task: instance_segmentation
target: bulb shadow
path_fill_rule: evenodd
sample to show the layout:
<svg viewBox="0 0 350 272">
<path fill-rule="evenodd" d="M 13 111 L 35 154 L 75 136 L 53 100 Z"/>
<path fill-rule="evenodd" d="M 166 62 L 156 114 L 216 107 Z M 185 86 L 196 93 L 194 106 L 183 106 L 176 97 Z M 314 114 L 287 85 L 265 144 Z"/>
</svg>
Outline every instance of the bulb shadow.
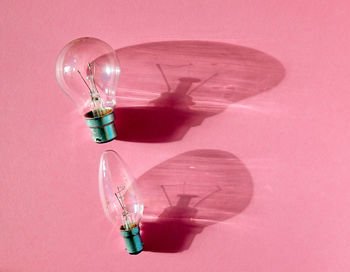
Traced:
<svg viewBox="0 0 350 272">
<path fill-rule="evenodd" d="M 180 154 L 152 168 L 137 180 L 143 195 L 145 208 L 144 219 L 141 228 L 145 251 L 172 253 L 180 252 L 189 249 L 196 236 L 202 232 L 205 227 L 229 219 L 242 212 L 249 204 L 253 195 L 253 181 L 248 170 L 236 156 L 226 151 L 209 150 L 194 150 Z"/>
<path fill-rule="evenodd" d="M 255 49 L 231 44 L 206 41 L 167 41 L 142 44 L 127 47 L 116 50 L 121 66 L 122 71 L 120 78 L 118 92 L 118 104 L 115 110 L 116 118 L 117 140 L 140 142 L 166 142 L 179 141 L 184 137 L 191 127 L 199 126 L 207 118 L 222 112 L 231 104 L 269 90 L 280 83 L 284 77 L 285 70 L 282 64 L 275 58 Z"/>
</svg>

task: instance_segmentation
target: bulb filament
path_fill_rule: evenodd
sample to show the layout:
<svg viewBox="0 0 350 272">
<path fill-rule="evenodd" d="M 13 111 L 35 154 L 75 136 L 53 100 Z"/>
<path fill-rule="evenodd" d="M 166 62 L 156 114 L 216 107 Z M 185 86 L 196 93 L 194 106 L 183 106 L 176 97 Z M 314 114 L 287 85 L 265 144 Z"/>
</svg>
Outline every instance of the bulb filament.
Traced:
<svg viewBox="0 0 350 272">
<path fill-rule="evenodd" d="M 88 73 L 87 80 L 89 81 L 89 85 L 87 82 L 84 78 L 79 70 L 78 71 L 79 74 L 85 84 L 89 90 L 91 99 L 91 104 L 90 104 L 92 111 L 94 117 L 101 117 L 110 112 L 104 107 L 104 103 L 97 88 L 94 78 L 95 74 L 95 64 L 94 62 L 92 63 L 88 63 Z"/>
<path fill-rule="evenodd" d="M 122 187 L 117 186 L 117 191 L 115 194 L 116 197 L 122 209 L 122 216 L 123 226 L 125 230 L 129 230 L 133 228 L 135 224 L 133 222 L 131 213 L 129 213 L 127 209 L 124 201 L 124 197 L 121 193 L 125 190 L 125 186 L 120 186 Z"/>
</svg>

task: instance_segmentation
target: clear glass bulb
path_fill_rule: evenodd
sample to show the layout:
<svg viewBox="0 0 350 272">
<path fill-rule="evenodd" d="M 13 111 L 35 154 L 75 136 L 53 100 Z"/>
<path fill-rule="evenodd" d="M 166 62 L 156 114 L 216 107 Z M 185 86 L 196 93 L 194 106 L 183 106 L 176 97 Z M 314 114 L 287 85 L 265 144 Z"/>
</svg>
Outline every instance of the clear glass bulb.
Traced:
<svg viewBox="0 0 350 272">
<path fill-rule="evenodd" d="M 61 51 L 58 56 L 56 64 L 56 76 L 58 83 L 62 89 L 71 99 L 75 104 L 79 112 L 83 114 L 90 128 L 103 127 L 111 122 L 114 117 L 113 109 L 116 104 L 116 90 L 120 72 L 120 67 L 119 62 L 113 48 L 103 41 L 95 38 L 85 37 L 70 41 Z M 92 130 L 94 140 L 97 142 L 105 142 L 110 140 L 111 135 L 97 135 L 103 133 L 103 130 Z M 103 117 L 110 114 L 113 115 L 103 119 Z M 108 129 L 104 133 L 112 133 Z"/>
<path fill-rule="evenodd" d="M 141 195 L 137 187 L 137 182 L 130 172 L 127 166 L 120 156 L 115 151 L 107 150 L 101 156 L 99 174 L 99 188 L 101 201 L 107 218 L 114 224 L 118 225 L 126 243 L 127 249 L 131 254 L 139 253 L 143 249 L 141 238 L 139 234 L 139 224 L 143 214 L 143 203 Z"/>
</svg>

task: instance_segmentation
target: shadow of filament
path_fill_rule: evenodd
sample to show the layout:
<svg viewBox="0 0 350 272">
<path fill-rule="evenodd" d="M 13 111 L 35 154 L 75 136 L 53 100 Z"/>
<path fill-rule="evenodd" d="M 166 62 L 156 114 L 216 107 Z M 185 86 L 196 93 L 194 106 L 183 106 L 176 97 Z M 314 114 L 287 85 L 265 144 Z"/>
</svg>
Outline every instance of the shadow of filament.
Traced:
<svg viewBox="0 0 350 272">
<path fill-rule="evenodd" d="M 145 211 L 145 219 L 142 225 L 142 238 L 144 242 L 146 251 L 174 253 L 189 249 L 195 237 L 202 232 L 205 227 L 228 219 L 243 211 L 249 204 L 253 195 L 253 182 L 249 171 L 239 159 L 231 153 L 219 150 L 193 150 L 174 157 L 156 166 L 140 177 L 138 181 L 144 197 Z"/>
</svg>

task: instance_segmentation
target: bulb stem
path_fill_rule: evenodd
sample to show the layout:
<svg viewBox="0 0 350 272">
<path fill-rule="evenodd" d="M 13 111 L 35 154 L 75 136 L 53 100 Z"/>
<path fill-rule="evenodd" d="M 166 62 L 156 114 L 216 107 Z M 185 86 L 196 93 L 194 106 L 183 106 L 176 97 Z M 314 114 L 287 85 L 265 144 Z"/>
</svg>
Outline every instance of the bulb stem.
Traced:
<svg viewBox="0 0 350 272">
<path fill-rule="evenodd" d="M 123 211 L 122 216 L 123 221 L 126 230 L 130 230 L 132 228 L 133 224 L 132 220 L 130 220 L 130 214 L 128 211 L 124 202 L 124 199 L 122 195 L 121 197 L 121 189 L 118 185 L 117 189 L 117 193 L 116 191 L 115 195 Z"/>
<path fill-rule="evenodd" d="M 89 90 L 91 95 L 92 91 L 87 83 L 79 70 L 77 70 L 81 78 Z"/>
</svg>

